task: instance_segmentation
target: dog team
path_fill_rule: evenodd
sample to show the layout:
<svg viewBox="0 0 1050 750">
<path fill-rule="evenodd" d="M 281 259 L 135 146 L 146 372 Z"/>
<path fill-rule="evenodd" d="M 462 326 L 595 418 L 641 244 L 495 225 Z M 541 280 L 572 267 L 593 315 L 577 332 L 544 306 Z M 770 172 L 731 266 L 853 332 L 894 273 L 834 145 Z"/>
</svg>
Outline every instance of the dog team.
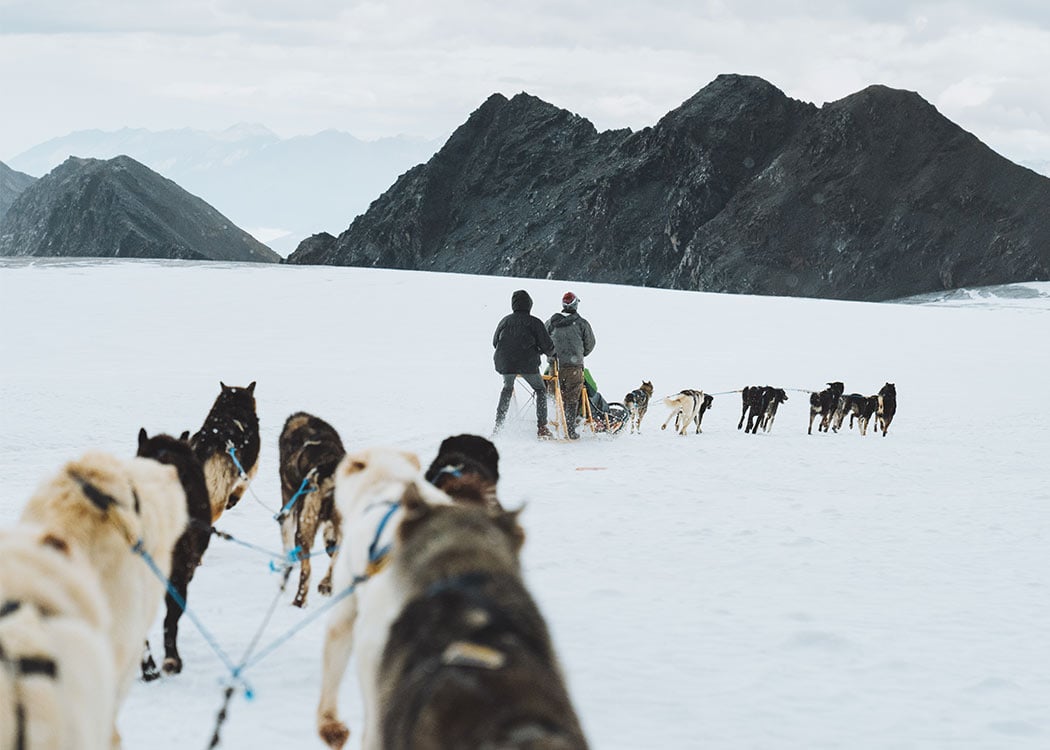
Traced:
<svg viewBox="0 0 1050 750">
<path fill-rule="evenodd" d="M 897 405 L 895 384 L 887 382 L 877 394 L 868 397 L 856 393 L 844 394 L 844 383 L 835 380 L 822 391 L 810 393 L 810 416 L 808 434 L 812 434 L 812 426 L 815 416 L 822 416 L 817 430 L 838 432 L 846 416 L 850 417 L 849 428 L 852 429 L 856 419 L 861 436 L 866 435 L 870 420 L 874 417 L 877 423 L 874 432 L 880 431 L 885 436 L 896 412 Z M 771 430 L 780 405 L 789 399 L 785 389 L 768 386 L 747 386 L 741 390 L 742 410 L 737 429 L 743 428 L 746 433 L 756 434 L 759 428 L 766 432 Z M 663 398 L 662 402 L 672 410 L 660 428 L 664 431 L 674 418 L 674 430 L 681 435 L 686 434 L 689 424 L 695 422 L 695 432 L 700 434 L 703 415 L 713 406 L 713 396 L 696 389 L 684 389 L 678 393 Z M 651 381 L 643 381 L 638 388 L 625 395 L 624 402 L 629 413 L 631 433 L 640 433 L 642 420 L 647 412 L 654 390 Z"/>
<path fill-rule="evenodd" d="M 525 536 L 516 511 L 505 510 L 498 500 L 499 454 L 490 440 L 472 434 L 448 437 L 425 472 L 415 454 L 383 448 L 346 451 L 335 428 L 316 416 L 299 411 L 288 418 L 278 440 L 282 505 L 278 519 L 285 552 L 301 564 L 294 605 L 305 608 L 311 574 L 309 554 L 319 530 L 331 562 L 317 589 L 336 598 L 325 630 L 317 730 L 329 747 L 342 748 L 351 732 L 336 710 L 339 687 L 353 653 L 364 706 L 362 748 L 542 748 L 572 750 L 587 748 L 543 617 L 523 582 L 520 555 Z M 184 669 L 175 643 L 188 586 L 207 549 L 215 521 L 239 502 L 258 470 L 260 442 L 253 383 L 244 388 L 223 385 L 200 430 L 175 437 L 140 430 L 134 458 L 93 451 L 67 463 L 28 499 L 18 523 L 0 534 L 0 750 L 120 748 L 116 717 L 137 673 L 149 680 Z M 158 671 L 146 639 L 164 597 L 164 660 Z"/>
</svg>

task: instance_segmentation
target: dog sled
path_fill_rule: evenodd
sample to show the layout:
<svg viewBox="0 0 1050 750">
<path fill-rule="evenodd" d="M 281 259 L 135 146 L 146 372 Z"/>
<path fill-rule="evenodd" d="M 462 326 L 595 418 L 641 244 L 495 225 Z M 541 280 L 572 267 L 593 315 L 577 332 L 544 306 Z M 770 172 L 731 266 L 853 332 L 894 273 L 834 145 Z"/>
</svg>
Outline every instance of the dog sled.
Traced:
<svg viewBox="0 0 1050 750">
<path fill-rule="evenodd" d="M 624 404 L 617 402 L 607 402 L 598 390 L 595 382 L 588 369 L 584 368 L 584 385 L 581 389 L 581 403 L 578 412 L 578 426 L 587 427 L 595 434 L 617 434 L 629 421 L 629 412 Z M 548 395 L 554 402 L 553 417 L 550 422 L 551 429 L 559 439 L 566 439 L 569 433 L 559 380 L 556 360 L 542 375 L 548 386 Z"/>
</svg>

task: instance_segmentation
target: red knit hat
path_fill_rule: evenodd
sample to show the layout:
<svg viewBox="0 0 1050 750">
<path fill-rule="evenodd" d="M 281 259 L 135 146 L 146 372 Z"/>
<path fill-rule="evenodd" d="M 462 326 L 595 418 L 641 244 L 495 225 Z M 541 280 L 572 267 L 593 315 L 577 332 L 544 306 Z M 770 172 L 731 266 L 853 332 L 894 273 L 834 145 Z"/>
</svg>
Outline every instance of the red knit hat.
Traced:
<svg viewBox="0 0 1050 750">
<path fill-rule="evenodd" d="M 562 303 L 564 307 L 572 307 L 574 308 L 579 304 L 580 298 L 572 292 L 570 291 L 566 292 L 562 298 Z"/>
</svg>

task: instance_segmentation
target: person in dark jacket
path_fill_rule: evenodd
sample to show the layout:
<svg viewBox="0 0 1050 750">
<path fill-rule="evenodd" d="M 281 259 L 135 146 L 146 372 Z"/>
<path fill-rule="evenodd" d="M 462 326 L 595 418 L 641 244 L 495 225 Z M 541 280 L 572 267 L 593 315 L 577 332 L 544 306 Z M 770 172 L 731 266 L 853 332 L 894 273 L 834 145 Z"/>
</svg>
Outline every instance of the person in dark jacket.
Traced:
<svg viewBox="0 0 1050 750">
<path fill-rule="evenodd" d="M 494 435 L 501 430 L 508 410 L 517 376 L 521 375 L 535 391 L 538 434 L 540 438 L 550 438 L 551 434 L 547 425 L 547 404 L 544 383 L 539 371 L 541 353 L 553 358 L 555 351 L 555 346 L 542 321 L 531 315 L 533 301 L 525 289 L 513 292 L 511 300 L 512 313 L 500 320 L 493 337 L 495 371 L 503 375 L 504 383 L 497 409 Z"/>
<path fill-rule="evenodd" d="M 595 345 L 595 338 L 589 322 L 580 316 L 577 311 L 580 298 L 571 291 L 565 294 L 562 299 L 562 311 L 553 315 L 546 324 L 546 329 L 550 334 L 555 345 L 558 364 L 559 384 L 561 388 L 569 439 L 578 439 L 576 424 L 581 401 L 581 389 L 583 385 L 584 357 L 590 354 Z"/>
</svg>

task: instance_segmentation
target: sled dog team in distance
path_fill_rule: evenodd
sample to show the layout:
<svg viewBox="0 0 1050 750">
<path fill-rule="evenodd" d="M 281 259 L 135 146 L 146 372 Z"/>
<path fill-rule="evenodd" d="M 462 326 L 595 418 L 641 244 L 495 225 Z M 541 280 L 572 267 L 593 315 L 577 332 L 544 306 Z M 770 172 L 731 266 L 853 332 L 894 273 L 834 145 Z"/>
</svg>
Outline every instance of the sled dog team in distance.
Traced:
<svg viewBox="0 0 1050 750">
<path fill-rule="evenodd" d="M 462 434 L 445 438 L 425 473 L 416 454 L 381 448 L 347 451 L 335 429 L 319 417 L 298 411 L 287 418 L 278 442 L 282 506 L 274 516 L 284 548 L 284 582 L 297 562 L 300 571 L 292 605 L 307 607 L 314 539 L 320 530 L 330 564 L 317 589 L 330 599 L 316 717 L 318 734 L 331 748 L 343 748 L 351 731 L 336 711 L 339 688 L 352 653 L 364 704 L 363 749 L 473 747 L 586 749 L 588 745 L 569 696 L 545 621 L 522 578 L 520 554 L 525 538 L 517 510 L 505 510 L 498 499 L 499 453 L 494 443 L 479 435 Z M 188 586 L 213 537 L 237 540 L 213 526 L 242 499 L 259 467 L 260 437 L 253 383 L 244 388 L 223 385 L 200 430 L 177 437 L 139 430 L 136 455 L 120 456 L 93 450 L 65 464 L 29 498 L 17 523 L 0 534 L 0 750 L 120 748 L 116 716 L 137 674 L 147 681 L 181 672 L 184 666 L 177 649 L 178 622 L 188 602 Z M 146 639 L 163 597 L 166 601 L 163 663 L 158 671 Z M 231 672 L 230 696 L 247 661 Z M 224 706 L 212 742 L 218 745 Z"/>
<path fill-rule="evenodd" d="M 622 403 L 608 403 L 598 392 L 583 362 L 597 343 L 590 323 L 577 312 L 581 299 L 570 290 L 561 298 L 562 309 L 545 323 L 531 314 L 533 300 L 526 290 L 517 290 L 511 295 L 511 313 L 499 321 L 492 340 L 494 367 L 504 380 L 497 407 L 493 437 L 502 433 L 517 379 L 522 378 L 532 389 L 535 402 L 538 438 L 547 440 L 556 437 L 549 427 L 559 425 L 549 420 L 548 394 L 554 395 L 564 415 L 565 438 L 579 440 L 579 424 L 584 421 L 596 432 L 618 433 L 629 421 L 631 433 L 641 433 L 641 425 L 654 394 L 653 382 L 643 380 L 640 386 L 626 394 Z M 885 436 L 896 412 L 896 386 L 888 381 L 876 395 L 844 394 L 844 383 L 835 381 L 819 392 L 805 391 L 810 394 L 809 435 L 815 416 L 821 416 L 817 432 L 838 432 L 848 414 L 850 430 L 856 420 L 861 436 L 866 435 L 871 418 L 877 419 L 875 429 Z M 779 406 L 788 400 L 786 389 L 768 386 L 749 386 L 728 393 L 741 393 L 742 413 L 737 428 L 751 434 L 771 431 Z M 673 417 L 675 433 L 685 435 L 691 423 L 695 425 L 695 433 L 700 433 L 703 416 L 713 406 L 714 394 L 688 388 L 660 399 L 671 410 L 660 429 L 665 430 Z M 548 358 L 547 374 L 540 374 L 540 354 Z M 590 413 L 586 419 L 581 411 Z"/>
</svg>

